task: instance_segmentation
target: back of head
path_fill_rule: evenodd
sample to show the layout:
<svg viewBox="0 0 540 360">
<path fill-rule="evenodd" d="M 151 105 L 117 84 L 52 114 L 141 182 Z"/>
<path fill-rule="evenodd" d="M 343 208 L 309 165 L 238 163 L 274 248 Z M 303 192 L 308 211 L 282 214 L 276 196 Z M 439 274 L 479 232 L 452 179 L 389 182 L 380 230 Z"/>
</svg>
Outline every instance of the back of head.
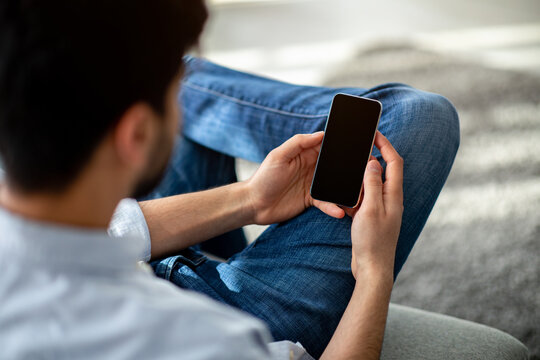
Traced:
<svg viewBox="0 0 540 360">
<path fill-rule="evenodd" d="M 6 173 L 6 182 L 23 192 L 58 192 L 66 188 L 80 172 L 100 142 L 124 112 L 136 102 L 146 102 L 158 113 L 163 113 L 166 91 L 180 69 L 182 55 L 197 42 L 207 16 L 206 8 L 201 0 L 5 0 L 0 3 L 0 153 Z"/>
</svg>

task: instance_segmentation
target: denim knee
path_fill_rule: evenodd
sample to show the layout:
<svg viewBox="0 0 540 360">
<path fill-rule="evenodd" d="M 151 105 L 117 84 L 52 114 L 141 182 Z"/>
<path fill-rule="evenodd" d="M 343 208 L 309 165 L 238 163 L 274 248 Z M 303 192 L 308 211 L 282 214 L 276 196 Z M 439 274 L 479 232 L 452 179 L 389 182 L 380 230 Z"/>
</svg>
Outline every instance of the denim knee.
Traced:
<svg viewBox="0 0 540 360">
<path fill-rule="evenodd" d="M 460 142 L 460 130 L 459 119 L 457 111 L 453 104 L 445 97 L 437 94 L 429 93 L 427 100 L 433 110 L 432 114 L 432 118 L 436 125 L 429 128 L 427 132 L 433 138 L 433 142 L 438 144 L 437 158 L 443 163 L 439 165 L 445 166 L 447 171 L 449 172 L 458 150 Z"/>
<path fill-rule="evenodd" d="M 439 126 L 437 130 L 443 132 L 439 135 L 445 135 L 442 137 L 444 140 L 444 148 L 448 150 L 454 157 L 458 150 L 460 142 L 460 132 L 459 117 L 456 109 L 452 103 L 444 96 L 432 93 L 429 94 L 428 98 L 434 111 L 435 117 L 438 122 Z"/>
<path fill-rule="evenodd" d="M 434 176 L 448 174 L 455 158 L 460 142 L 460 133 L 459 118 L 456 110 L 452 103 L 444 96 L 407 87 L 402 90 L 396 108 L 390 110 L 400 117 L 399 125 L 401 129 L 397 130 L 403 136 L 397 140 L 402 151 L 406 162 L 411 159 L 415 163 L 421 163 L 422 169 Z"/>
</svg>

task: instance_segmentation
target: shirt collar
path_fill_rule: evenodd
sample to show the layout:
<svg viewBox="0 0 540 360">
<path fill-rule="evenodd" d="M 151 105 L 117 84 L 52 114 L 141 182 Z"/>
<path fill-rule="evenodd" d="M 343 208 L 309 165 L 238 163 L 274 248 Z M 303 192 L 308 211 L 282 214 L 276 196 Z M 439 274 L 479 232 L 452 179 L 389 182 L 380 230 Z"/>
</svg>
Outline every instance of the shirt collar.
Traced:
<svg viewBox="0 0 540 360">
<path fill-rule="evenodd" d="M 37 221 L 20 216 L 0 207 L 0 257 L 6 257 L 8 261 L 31 261 L 39 263 L 46 263 L 48 267 L 68 268 L 72 270 L 81 269 L 100 271 L 135 269 L 139 255 L 143 252 L 144 240 L 135 236 L 112 237 L 108 235 L 106 229 L 92 229 Z"/>
</svg>

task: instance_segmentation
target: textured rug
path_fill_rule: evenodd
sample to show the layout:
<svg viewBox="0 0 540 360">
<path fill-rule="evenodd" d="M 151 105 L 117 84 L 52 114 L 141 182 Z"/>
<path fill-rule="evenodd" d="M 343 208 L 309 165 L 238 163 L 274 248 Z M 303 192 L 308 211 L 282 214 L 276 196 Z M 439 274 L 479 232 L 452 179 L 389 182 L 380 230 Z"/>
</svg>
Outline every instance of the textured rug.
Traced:
<svg viewBox="0 0 540 360">
<path fill-rule="evenodd" d="M 368 87 L 386 82 L 403 82 L 421 89 L 439 93 L 450 99 L 459 111 L 461 125 L 461 146 L 452 171 L 427 224 L 396 283 L 392 299 L 396 303 L 454 316 L 495 327 L 511 334 L 528 346 L 533 359 L 540 359 L 540 78 L 531 74 L 513 72 L 488 68 L 474 62 L 404 46 L 386 46 L 364 50 L 328 77 L 324 85 Z"/>
</svg>

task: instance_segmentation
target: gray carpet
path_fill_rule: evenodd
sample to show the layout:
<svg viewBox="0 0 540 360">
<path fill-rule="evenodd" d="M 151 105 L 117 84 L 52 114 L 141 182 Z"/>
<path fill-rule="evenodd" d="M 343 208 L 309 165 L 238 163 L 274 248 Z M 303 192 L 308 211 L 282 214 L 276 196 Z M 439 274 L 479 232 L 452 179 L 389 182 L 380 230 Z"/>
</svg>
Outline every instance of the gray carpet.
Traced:
<svg viewBox="0 0 540 360">
<path fill-rule="evenodd" d="M 387 46 L 365 50 L 328 77 L 325 86 L 369 86 L 392 81 L 404 82 L 418 88 L 439 93 L 449 98 L 457 108 L 460 115 L 462 135 L 461 146 L 454 167 L 426 226 L 396 283 L 392 302 L 446 314 L 488 325 L 510 333 L 528 346 L 533 359 L 540 359 L 540 77 L 530 74 L 491 69 L 472 62 L 415 49 L 411 46 Z"/>
</svg>

